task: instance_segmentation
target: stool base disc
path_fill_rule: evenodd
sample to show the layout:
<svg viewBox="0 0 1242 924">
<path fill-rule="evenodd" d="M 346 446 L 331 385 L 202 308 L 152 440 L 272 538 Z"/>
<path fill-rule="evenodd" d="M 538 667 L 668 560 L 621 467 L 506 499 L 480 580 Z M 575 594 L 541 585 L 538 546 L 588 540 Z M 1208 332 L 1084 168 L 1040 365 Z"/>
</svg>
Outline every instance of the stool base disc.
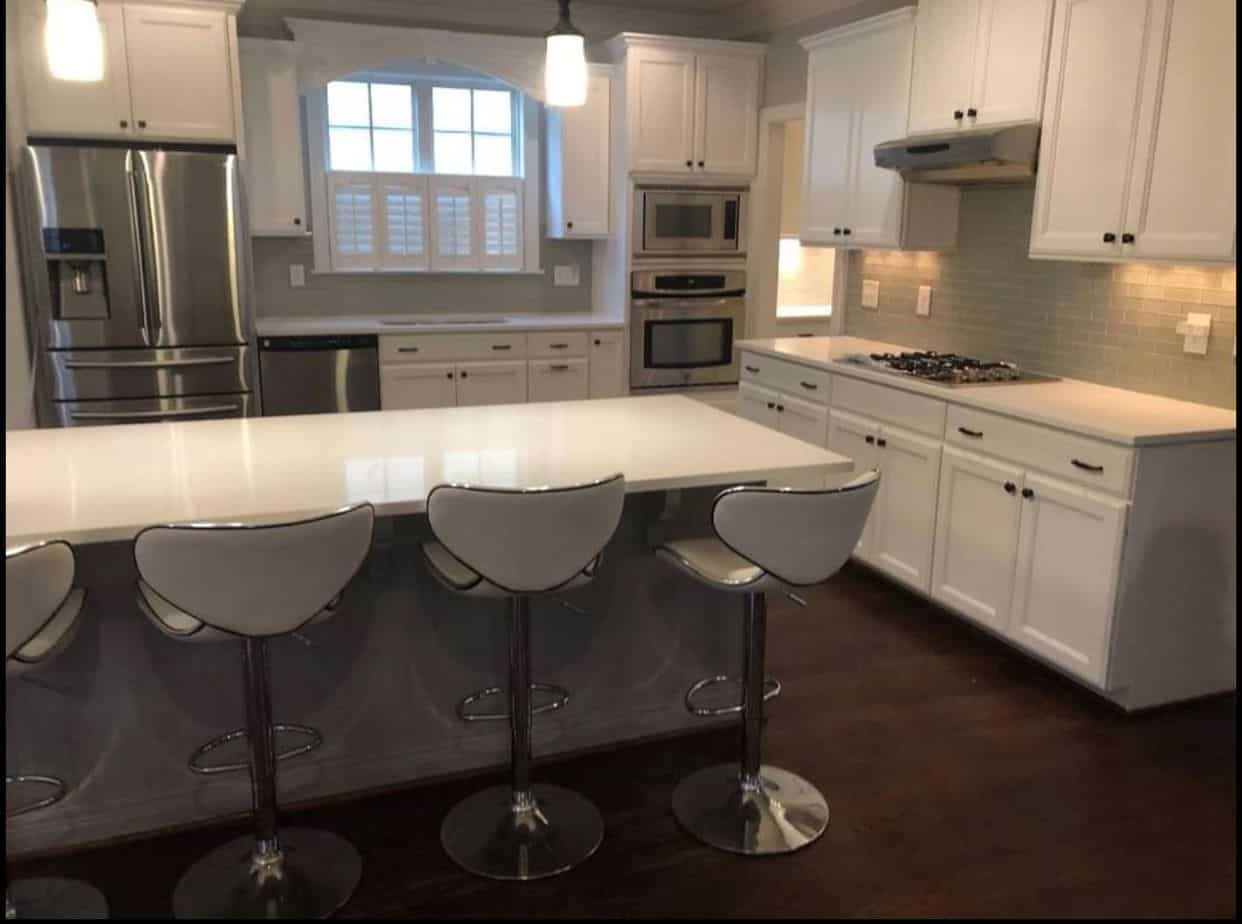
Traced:
<svg viewBox="0 0 1242 924">
<path fill-rule="evenodd" d="M 764 765 L 760 769 L 762 790 L 745 790 L 740 784 L 740 764 L 732 763 L 708 767 L 685 778 L 674 790 L 672 805 L 677 820 L 689 833 L 712 847 L 743 855 L 762 855 L 788 853 L 807 846 L 823 834 L 829 819 L 829 809 L 823 796 L 806 780 L 780 768 Z"/>
<path fill-rule="evenodd" d="M 550 785 L 537 784 L 532 787 L 535 803 L 533 809 L 515 812 L 512 807 L 512 788 L 506 785 L 490 787 L 467 798 L 453 807 L 441 826 L 441 843 L 451 859 L 468 871 L 482 877 L 505 880 L 528 880 L 553 876 L 575 867 L 595 852 L 603 839 L 603 820 L 594 805 L 576 792 Z"/>
<path fill-rule="evenodd" d="M 87 883 L 74 879 L 40 877 L 21 880 L 9 883 L 7 889 L 9 899 L 14 903 L 18 918 L 41 919 L 104 919 L 108 917 L 107 903 L 101 892 Z"/>
<path fill-rule="evenodd" d="M 250 856 L 255 843 L 251 836 L 240 837 L 217 848 L 193 864 L 177 884 L 173 896 L 173 911 L 176 918 L 249 918 L 272 919 L 325 918 L 340 909 L 355 891 L 361 876 L 361 858 L 352 844 L 333 834 L 313 829 L 291 828 L 279 831 L 278 837 L 285 855 L 283 877 L 260 883 L 250 870 Z"/>
</svg>

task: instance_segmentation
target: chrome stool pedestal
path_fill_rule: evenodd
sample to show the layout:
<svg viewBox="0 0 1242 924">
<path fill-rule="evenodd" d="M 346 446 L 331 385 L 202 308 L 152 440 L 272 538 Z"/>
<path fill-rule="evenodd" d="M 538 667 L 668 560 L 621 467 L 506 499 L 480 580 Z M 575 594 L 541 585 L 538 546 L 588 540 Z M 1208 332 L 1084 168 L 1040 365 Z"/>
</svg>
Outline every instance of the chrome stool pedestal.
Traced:
<svg viewBox="0 0 1242 924">
<path fill-rule="evenodd" d="M 672 801 L 674 814 L 683 828 L 703 842 L 729 852 L 751 855 L 785 853 L 804 847 L 822 835 L 830 818 L 826 800 L 810 783 L 789 771 L 761 763 L 761 741 L 765 702 L 780 689 L 765 689 L 764 668 L 766 625 L 766 598 L 761 592 L 744 596 L 746 642 L 742 705 L 705 714 L 727 714 L 740 711 L 743 717 L 742 753 L 740 762 L 711 766 L 690 775 L 675 788 Z"/>
<path fill-rule="evenodd" d="M 324 918 L 337 911 L 350 898 L 361 878 L 361 859 L 356 849 L 346 840 L 328 832 L 296 828 L 277 830 L 276 763 L 267 639 L 251 637 L 244 641 L 244 669 L 252 795 L 255 830 L 253 837 L 241 837 L 220 846 L 195 862 L 178 883 L 173 894 L 173 914 L 179 918 Z"/>
<path fill-rule="evenodd" d="M 441 827 L 441 844 L 452 859 L 468 871 L 487 878 L 507 880 L 537 879 L 562 873 L 592 856 L 603 840 L 603 822 L 600 813 L 586 798 L 572 791 L 551 785 L 530 783 L 531 741 L 533 713 L 531 693 L 529 642 L 530 597 L 514 596 L 509 617 L 510 666 L 509 699 L 511 783 L 490 787 L 463 800 L 448 813 Z M 551 706 L 558 709 L 567 700 L 563 697 Z"/>
</svg>

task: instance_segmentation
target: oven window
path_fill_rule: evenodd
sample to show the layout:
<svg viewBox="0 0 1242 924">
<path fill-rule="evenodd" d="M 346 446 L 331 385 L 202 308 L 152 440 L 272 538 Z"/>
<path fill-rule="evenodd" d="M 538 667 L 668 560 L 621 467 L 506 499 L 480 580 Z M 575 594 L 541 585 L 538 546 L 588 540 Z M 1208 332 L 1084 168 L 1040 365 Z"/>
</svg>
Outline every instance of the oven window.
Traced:
<svg viewBox="0 0 1242 924">
<path fill-rule="evenodd" d="M 730 365 L 732 361 L 733 343 L 733 322 L 731 318 L 712 318 L 708 319 L 647 321 L 644 326 L 644 367 L 651 369 L 667 368 L 672 369 Z"/>
<path fill-rule="evenodd" d="M 712 215 L 713 207 L 709 205 L 661 204 L 657 203 L 655 207 L 655 237 L 662 239 L 697 239 L 708 240 L 712 238 Z"/>
</svg>

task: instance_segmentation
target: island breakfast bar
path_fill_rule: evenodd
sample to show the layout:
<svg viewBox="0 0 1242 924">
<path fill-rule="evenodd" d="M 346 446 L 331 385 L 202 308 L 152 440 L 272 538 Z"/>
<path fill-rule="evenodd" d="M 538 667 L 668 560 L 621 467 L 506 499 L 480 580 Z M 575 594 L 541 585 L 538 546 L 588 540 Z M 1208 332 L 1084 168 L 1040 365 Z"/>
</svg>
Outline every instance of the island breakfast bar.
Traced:
<svg viewBox="0 0 1242 924">
<path fill-rule="evenodd" d="M 71 794 L 53 808 L 12 820 L 7 829 L 12 854 L 58 849 L 242 812 L 250 804 L 247 774 L 197 777 L 185 767 L 190 753 L 207 739 L 243 724 L 239 652 L 230 645 L 186 646 L 165 638 L 137 612 L 132 539 L 145 526 L 164 523 L 263 523 L 298 519 L 368 501 L 382 519 L 367 566 L 346 592 L 337 617 L 272 644 L 276 719 L 313 725 L 324 735 L 322 748 L 280 766 L 281 802 L 288 804 L 501 764 L 507 754 L 507 731 L 494 723 L 461 724 L 454 708 L 463 695 L 506 677 L 505 624 L 494 602 L 456 598 L 430 576 L 416 545 L 429 534 L 424 513 L 428 491 L 445 482 L 520 487 L 575 484 L 621 471 L 627 491 L 624 515 L 594 583 L 565 595 L 572 608 L 550 599 L 535 603 L 532 659 L 536 679 L 569 688 L 570 706 L 535 722 L 536 757 L 703 726 L 682 706 L 685 689 L 704 674 L 736 672 L 741 656 L 735 606 L 654 560 L 649 548 L 661 538 L 707 532 L 710 500 L 721 488 L 746 482 L 821 487 L 851 473 L 852 460 L 679 395 L 573 402 L 20 431 L 6 433 L 6 549 L 55 538 L 71 541 L 78 554 L 78 585 L 87 590 L 86 614 L 75 643 L 34 681 L 8 683 L 7 771 L 54 772 L 68 780 Z"/>
</svg>

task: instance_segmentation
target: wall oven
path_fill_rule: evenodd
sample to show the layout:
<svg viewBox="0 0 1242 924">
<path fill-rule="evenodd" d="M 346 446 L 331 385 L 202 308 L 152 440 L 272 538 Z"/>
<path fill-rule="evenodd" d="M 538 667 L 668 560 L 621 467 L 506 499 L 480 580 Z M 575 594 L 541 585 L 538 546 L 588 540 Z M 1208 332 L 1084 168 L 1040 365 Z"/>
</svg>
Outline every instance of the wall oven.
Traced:
<svg viewBox="0 0 1242 924">
<path fill-rule="evenodd" d="M 744 332 L 746 273 L 739 269 L 681 269 L 638 270 L 631 274 L 631 389 L 730 384 L 738 382 L 738 366 L 733 340 Z"/>
<path fill-rule="evenodd" d="M 634 254 L 638 258 L 691 256 L 736 257 L 745 256 L 745 212 L 747 192 L 744 188 L 637 186 L 635 190 L 635 215 Z"/>
</svg>

